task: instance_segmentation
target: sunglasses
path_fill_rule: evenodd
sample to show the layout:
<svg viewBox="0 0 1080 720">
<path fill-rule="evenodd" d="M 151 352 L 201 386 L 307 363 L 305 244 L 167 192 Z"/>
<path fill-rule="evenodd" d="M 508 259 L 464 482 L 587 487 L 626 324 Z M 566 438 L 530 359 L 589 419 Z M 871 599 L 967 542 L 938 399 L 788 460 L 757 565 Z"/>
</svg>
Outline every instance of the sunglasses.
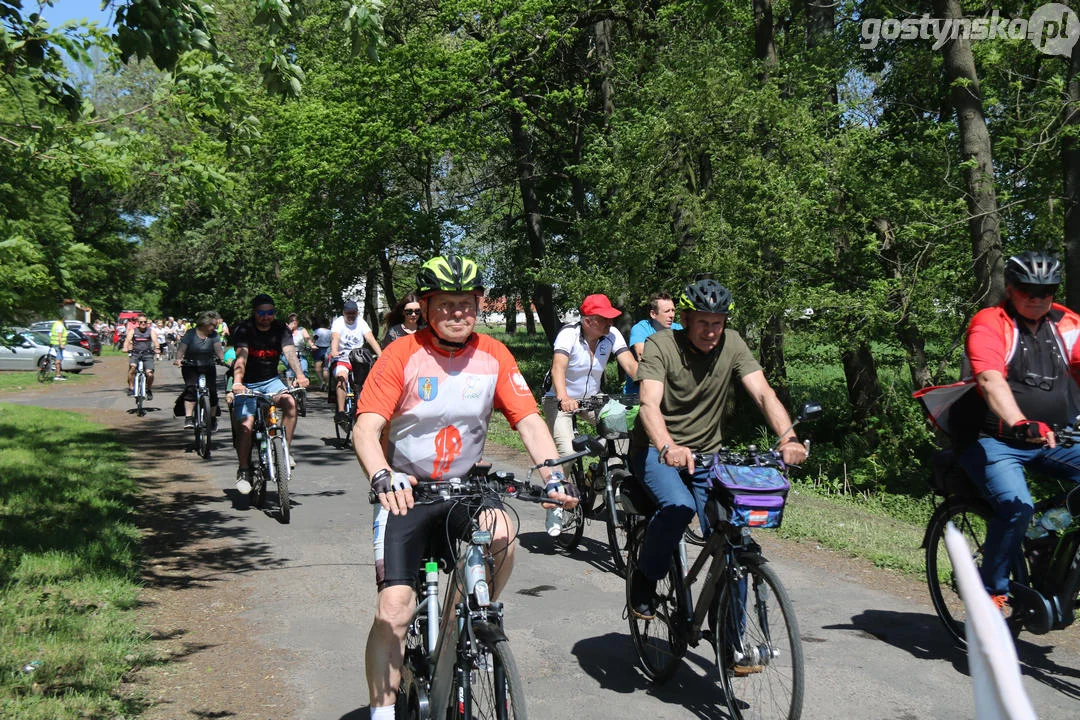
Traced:
<svg viewBox="0 0 1080 720">
<path fill-rule="evenodd" d="M 148 324 L 148 321 L 146 320 L 141 320 L 137 321 L 137 324 Z"/>
<path fill-rule="evenodd" d="M 1042 285 L 1020 284 L 1015 287 L 1019 292 L 1030 298 L 1037 299 L 1041 299 L 1055 295 L 1059 285 Z"/>
<path fill-rule="evenodd" d="M 269 310 L 256 310 L 256 315 L 259 317 L 266 317 L 270 316 L 271 317 L 276 314 L 276 309 L 271 309 Z"/>
<path fill-rule="evenodd" d="M 418 309 L 405 309 L 404 312 L 405 315 L 420 315 L 421 313 L 422 312 Z"/>
</svg>

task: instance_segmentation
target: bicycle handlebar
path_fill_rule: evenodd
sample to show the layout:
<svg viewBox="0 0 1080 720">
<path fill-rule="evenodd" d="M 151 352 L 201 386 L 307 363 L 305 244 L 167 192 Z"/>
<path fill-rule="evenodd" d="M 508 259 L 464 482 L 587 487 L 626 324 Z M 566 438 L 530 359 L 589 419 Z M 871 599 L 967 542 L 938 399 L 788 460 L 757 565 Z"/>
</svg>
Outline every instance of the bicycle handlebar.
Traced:
<svg viewBox="0 0 1080 720">
<path fill-rule="evenodd" d="M 485 496 L 496 495 L 519 499 L 530 502 L 553 502 L 546 494 L 544 488 L 529 482 L 517 482 L 512 472 L 497 472 L 471 475 L 461 478 L 453 478 L 442 480 L 419 481 L 411 489 L 420 499 L 429 501 L 480 500 Z M 368 496 L 370 504 L 378 504 L 378 496 L 370 490 Z"/>
<path fill-rule="evenodd" d="M 284 394 L 294 395 L 300 392 L 307 392 L 302 388 L 290 388 L 274 393 L 266 393 L 249 389 L 247 392 L 237 393 L 233 394 L 235 398 L 250 397 L 260 400 L 271 402 L 277 397 Z"/>
</svg>

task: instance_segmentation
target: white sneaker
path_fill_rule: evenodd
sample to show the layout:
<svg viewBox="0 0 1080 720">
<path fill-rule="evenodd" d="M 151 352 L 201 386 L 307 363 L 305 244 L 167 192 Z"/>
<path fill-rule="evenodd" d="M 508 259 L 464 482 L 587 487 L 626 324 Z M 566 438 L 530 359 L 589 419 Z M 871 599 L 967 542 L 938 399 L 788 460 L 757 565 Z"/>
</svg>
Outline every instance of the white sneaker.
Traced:
<svg viewBox="0 0 1080 720">
<path fill-rule="evenodd" d="M 251 483 L 247 475 L 238 473 L 238 477 L 235 486 L 238 492 L 242 495 L 246 495 L 250 494 L 252 487 Z"/>
<path fill-rule="evenodd" d="M 560 535 L 562 528 L 564 516 L 564 512 L 562 508 L 557 507 L 547 510 L 545 526 L 548 536 L 556 537 Z"/>
</svg>

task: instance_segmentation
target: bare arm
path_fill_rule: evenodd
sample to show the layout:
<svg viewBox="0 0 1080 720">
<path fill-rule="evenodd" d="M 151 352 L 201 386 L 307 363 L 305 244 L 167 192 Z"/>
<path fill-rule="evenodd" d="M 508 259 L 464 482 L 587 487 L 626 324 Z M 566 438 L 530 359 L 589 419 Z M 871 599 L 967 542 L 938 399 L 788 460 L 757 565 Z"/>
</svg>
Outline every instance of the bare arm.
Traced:
<svg viewBox="0 0 1080 720">
<path fill-rule="evenodd" d="M 246 363 L 249 355 L 247 347 L 240 347 L 236 349 L 236 357 L 233 364 L 233 393 L 244 393 L 247 389 L 243 383 L 244 376 L 246 369 Z"/>
<path fill-rule="evenodd" d="M 639 362 L 643 356 L 645 345 L 644 341 L 638 343 L 634 343 L 631 348 L 635 357 Z"/>
<path fill-rule="evenodd" d="M 123 352 L 131 352 L 133 347 L 133 338 L 134 328 L 130 327 L 126 330 L 124 344 L 122 348 Z"/>
<path fill-rule="evenodd" d="M 551 373 L 552 387 L 555 395 L 559 402 L 559 408 L 566 412 L 572 412 L 578 408 L 578 404 L 577 399 L 568 397 L 566 386 L 566 371 L 569 361 L 569 357 L 562 353 L 558 352 L 553 354 Z"/>
<path fill-rule="evenodd" d="M 623 352 L 617 356 L 616 361 L 630 379 L 636 379 L 636 375 L 638 368 L 638 361 L 634 356 L 632 352 Z"/>
<path fill-rule="evenodd" d="M 304 388 L 308 386 L 309 382 L 302 370 L 297 350 L 294 345 L 287 345 L 283 347 L 283 354 L 286 360 L 287 365 L 293 372 L 295 376 L 295 382 L 299 387 Z"/>
<path fill-rule="evenodd" d="M 538 413 L 534 413 L 519 421 L 516 428 L 529 454 L 533 464 L 539 464 L 547 460 L 559 457 L 556 446 L 545 421 Z M 549 497 L 562 503 L 566 507 L 571 508 L 577 505 L 577 499 L 563 493 L 555 491 L 548 493 Z M 557 468 L 541 468 L 539 472 L 545 481 L 549 481 L 551 472 Z"/>
<path fill-rule="evenodd" d="M 353 441 L 355 454 L 369 480 L 382 471 L 393 471 L 386 457 L 381 440 L 382 434 L 387 424 L 387 419 L 376 413 L 362 413 L 357 418 L 353 428 Z M 403 515 L 415 505 L 411 486 L 404 489 L 378 494 L 378 500 L 383 507 L 394 514 Z M 410 475 L 410 483 L 415 485 L 416 479 Z"/>
<path fill-rule="evenodd" d="M 335 332 L 331 334 L 331 343 L 328 357 L 333 358 L 337 357 L 339 351 L 340 337 L 340 333 Z"/>
<path fill-rule="evenodd" d="M 780 450 L 785 463 L 797 466 L 806 459 L 807 453 L 806 448 L 798 440 L 797 436 L 791 428 L 792 422 L 786 409 L 780 401 L 766 379 L 763 371 L 758 371 L 742 377 L 742 384 L 765 416 L 768 423 L 781 440 Z"/>
<path fill-rule="evenodd" d="M 364 336 L 365 340 L 372 349 L 376 357 L 381 356 L 382 348 L 375 337 L 372 331 L 368 331 Z"/>
<path fill-rule="evenodd" d="M 662 454 L 661 461 L 673 467 L 687 467 L 689 472 L 693 472 L 693 453 L 692 449 L 677 445 L 669 433 L 660 408 L 664 393 L 664 386 L 661 381 L 650 379 L 640 381 L 639 388 L 640 409 L 638 418 L 643 424 L 650 441 Z"/>
<path fill-rule="evenodd" d="M 1005 377 L 1001 372 L 994 370 L 987 370 L 976 375 L 976 382 L 989 407 L 997 416 L 1001 420 L 1003 425 L 1010 428 L 1017 423 L 1027 419 L 1019 407 Z M 1052 448 L 1056 446 L 1056 439 L 1053 432 L 1049 432 L 1045 438 L 1033 438 L 1028 441 L 1037 444 L 1046 444 Z"/>
</svg>

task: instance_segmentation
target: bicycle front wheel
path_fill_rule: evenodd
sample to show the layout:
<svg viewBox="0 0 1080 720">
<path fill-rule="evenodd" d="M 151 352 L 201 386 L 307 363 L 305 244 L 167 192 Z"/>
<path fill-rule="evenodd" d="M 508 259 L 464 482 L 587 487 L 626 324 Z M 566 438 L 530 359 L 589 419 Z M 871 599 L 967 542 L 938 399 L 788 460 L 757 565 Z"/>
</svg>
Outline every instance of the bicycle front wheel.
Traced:
<svg viewBox="0 0 1080 720">
<path fill-rule="evenodd" d="M 802 711 L 804 688 L 804 658 L 794 608 L 786 591 L 772 567 L 761 558 L 747 562 L 740 561 L 739 572 L 721 590 L 714 629 L 714 646 L 728 708 L 734 720 L 798 720 Z"/>
<path fill-rule="evenodd" d="M 52 371 L 54 361 L 47 355 L 41 358 L 38 363 L 38 369 L 37 378 L 38 382 L 43 383 L 48 382 L 51 378 L 53 374 L 53 369 Z"/>
<path fill-rule="evenodd" d="M 610 482 L 605 490 L 604 507 L 609 547 L 612 557 L 613 565 L 617 574 L 625 577 L 627 561 L 627 549 L 628 545 L 627 530 L 628 519 L 625 512 L 619 505 L 616 499 L 616 490 L 631 477 L 625 470 L 616 469 L 611 472 Z"/>
<path fill-rule="evenodd" d="M 271 439 L 272 461 L 274 465 L 274 471 L 278 494 L 278 503 L 281 521 L 288 524 L 290 520 L 289 479 L 290 470 L 283 436 L 278 436 Z"/>
<path fill-rule="evenodd" d="M 200 399 L 198 407 L 195 432 L 196 432 L 197 451 L 200 456 L 209 460 L 211 453 L 212 419 L 212 414 L 209 397 L 205 395 Z"/>
<path fill-rule="evenodd" d="M 586 513 L 591 508 L 595 501 L 595 493 L 587 483 L 579 460 L 571 467 L 571 475 L 572 481 L 579 491 L 579 504 L 571 510 L 564 510 L 561 532 L 556 538 L 557 545 L 567 552 L 575 550 L 580 542 L 584 529 Z"/>
<path fill-rule="evenodd" d="M 524 720 L 527 716 L 524 691 L 516 663 L 506 640 L 489 641 L 478 638 L 476 642 L 479 650 L 466 669 L 455 667 L 455 680 L 452 687 L 447 717 L 453 720 L 472 718 L 479 720 Z M 467 688 L 461 681 L 462 675 L 467 676 Z"/>
<path fill-rule="evenodd" d="M 930 597 L 936 613 L 943 623 L 952 639 L 961 647 L 966 646 L 965 622 L 966 618 L 965 606 L 960 594 L 954 570 L 945 545 L 945 533 L 948 522 L 952 522 L 964 537 L 976 565 L 981 566 L 983 558 L 982 550 L 991 513 L 989 506 L 979 499 L 956 496 L 949 499 L 935 510 L 928 525 L 926 540 L 926 573 Z"/>
<path fill-rule="evenodd" d="M 632 639 L 644 673 L 648 679 L 657 684 L 667 681 L 676 671 L 687 648 L 686 642 L 679 629 L 680 602 L 677 595 L 676 575 L 678 571 L 674 563 L 666 576 L 657 583 L 655 603 L 655 618 L 650 620 L 641 619 L 629 610 L 631 603 L 631 584 L 639 552 L 644 539 L 647 523 L 640 523 L 632 530 L 627 557 L 626 582 L 626 595 L 627 613 Z"/>
</svg>

